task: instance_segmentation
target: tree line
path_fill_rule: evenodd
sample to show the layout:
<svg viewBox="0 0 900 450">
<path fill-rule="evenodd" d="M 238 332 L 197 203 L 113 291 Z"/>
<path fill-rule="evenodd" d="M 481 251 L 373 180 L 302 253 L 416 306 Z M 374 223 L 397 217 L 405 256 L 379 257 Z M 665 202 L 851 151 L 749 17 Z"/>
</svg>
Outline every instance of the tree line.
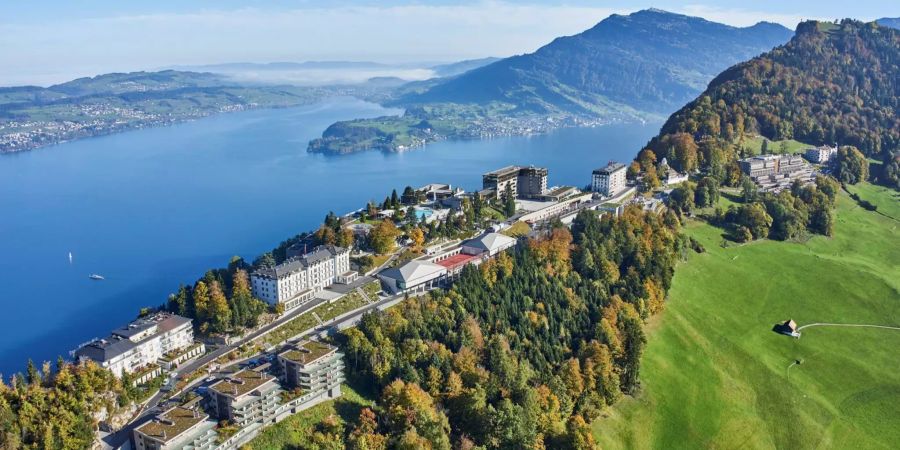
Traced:
<svg viewBox="0 0 900 450">
<path fill-rule="evenodd" d="M 349 449 L 464 448 L 518 449 L 525 448 L 584 449 L 596 448 L 589 425 L 605 408 L 639 387 L 640 359 L 645 342 L 643 321 L 662 308 L 680 252 L 686 248 L 686 239 L 678 232 L 679 220 L 672 212 L 660 217 L 630 206 L 622 217 L 600 219 L 592 212 L 579 213 L 570 232 L 564 227 L 555 228 L 544 238 L 536 239 L 477 267 L 467 266 L 451 289 L 404 301 L 390 310 L 366 314 L 358 327 L 344 331 L 340 338 L 351 376 L 376 385 L 380 398 L 376 407 L 363 410 L 356 422 L 331 434 Z"/>
</svg>

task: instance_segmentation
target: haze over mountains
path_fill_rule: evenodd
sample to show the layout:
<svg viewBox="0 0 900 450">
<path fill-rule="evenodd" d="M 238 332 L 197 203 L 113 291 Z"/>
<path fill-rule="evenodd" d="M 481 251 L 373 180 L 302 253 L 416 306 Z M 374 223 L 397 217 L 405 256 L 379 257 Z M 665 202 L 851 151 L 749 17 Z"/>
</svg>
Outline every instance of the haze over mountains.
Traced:
<svg viewBox="0 0 900 450">
<path fill-rule="evenodd" d="M 712 78 L 726 68 L 786 42 L 792 35 L 792 31 L 778 24 L 762 22 L 750 27 L 738 28 L 693 17 L 651 9 L 624 16 L 612 15 L 592 28 L 574 36 L 560 37 L 533 53 L 507 58 L 417 92 L 400 97 L 400 103 L 411 104 L 440 102 L 471 103 L 501 102 L 515 104 L 520 110 L 543 112 L 601 113 L 611 110 L 631 109 L 664 115 L 675 110 L 701 92 Z"/>
</svg>

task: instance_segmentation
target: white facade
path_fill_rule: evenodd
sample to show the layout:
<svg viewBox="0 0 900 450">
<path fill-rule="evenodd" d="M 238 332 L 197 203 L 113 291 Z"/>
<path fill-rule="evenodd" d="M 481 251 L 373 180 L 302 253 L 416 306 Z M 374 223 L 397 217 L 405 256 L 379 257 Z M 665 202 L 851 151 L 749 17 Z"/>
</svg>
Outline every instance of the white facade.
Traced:
<svg viewBox="0 0 900 450">
<path fill-rule="evenodd" d="M 332 246 L 322 246 L 305 255 L 291 259 L 273 268 L 260 269 L 251 275 L 251 285 L 254 296 L 271 304 L 284 304 L 286 310 L 296 307 L 310 300 L 316 292 L 335 283 L 339 278 L 346 277 L 350 269 L 349 249 Z"/>
<path fill-rule="evenodd" d="M 128 325 L 113 331 L 109 337 L 89 343 L 75 351 L 75 355 L 80 359 L 84 358 L 94 360 L 103 367 L 109 369 L 115 376 L 120 377 L 125 373 L 134 373 L 150 365 L 155 363 L 167 353 L 176 352 L 194 344 L 191 320 L 187 318 L 168 313 L 158 313 L 149 317 L 136 320 Z"/>
<path fill-rule="evenodd" d="M 806 159 L 814 163 L 822 164 L 828 162 L 834 155 L 837 151 L 837 147 L 830 147 L 826 145 L 815 148 L 810 148 L 805 151 L 805 155 Z"/>
<path fill-rule="evenodd" d="M 612 196 L 624 189 L 626 185 L 626 165 L 619 163 L 609 163 L 606 167 L 594 170 L 592 176 L 592 191 L 600 193 L 606 196 Z"/>
</svg>

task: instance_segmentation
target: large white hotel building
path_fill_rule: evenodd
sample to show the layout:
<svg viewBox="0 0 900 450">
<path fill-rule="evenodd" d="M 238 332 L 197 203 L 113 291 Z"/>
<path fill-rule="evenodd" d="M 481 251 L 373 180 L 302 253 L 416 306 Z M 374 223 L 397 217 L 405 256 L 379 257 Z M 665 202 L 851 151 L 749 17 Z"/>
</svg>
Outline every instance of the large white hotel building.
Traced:
<svg viewBox="0 0 900 450">
<path fill-rule="evenodd" d="M 309 301 L 314 297 L 315 293 L 335 283 L 347 283 L 353 280 L 357 273 L 350 271 L 350 250 L 330 245 L 318 247 L 309 253 L 288 260 L 274 267 L 258 269 L 251 276 L 251 283 L 254 296 L 271 304 L 284 304 L 285 310 L 289 310 Z"/>
</svg>

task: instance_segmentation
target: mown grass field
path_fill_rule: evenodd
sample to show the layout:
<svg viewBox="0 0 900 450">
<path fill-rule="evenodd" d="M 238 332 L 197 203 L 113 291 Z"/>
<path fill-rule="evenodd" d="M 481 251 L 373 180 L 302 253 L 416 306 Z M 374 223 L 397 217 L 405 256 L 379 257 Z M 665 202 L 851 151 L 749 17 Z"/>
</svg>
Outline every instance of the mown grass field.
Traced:
<svg viewBox="0 0 900 450">
<path fill-rule="evenodd" d="M 624 399 L 593 425 L 595 434 L 603 449 L 632 448 L 767 448 L 790 449 L 897 448 L 900 443 L 900 331 L 859 328 L 815 327 L 804 330 L 800 340 L 773 333 L 772 325 L 793 317 L 800 325 L 818 322 L 856 323 L 900 326 L 900 231 L 897 221 L 860 208 L 844 193 L 838 200 L 835 238 L 815 237 L 802 244 L 764 241 L 722 249 L 721 230 L 695 221 L 685 230 L 703 244 L 708 252 L 693 255 L 677 269 L 667 308 L 651 325 L 641 374 L 642 388 L 637 397 Z M 868 200 L 880 206 L 896 202 L 893 192 L 864 185 L 855 188 Z"/>
<path fill-rule="evenodd" d="M 814 146 L 791 139 L 782 141 L 773 141 L 761 136 L 754 136 L 745 140 L 743 146 L 750 149 L 753 154 L 757 155 L 761 153 L 761 150 L 763 141 L 767 141 L 767 149 L 769 154 L 780 153 L 797 153 L 802 152 L 806 149 Z M 784 143 L 785 148 L 782 152 L 782 143 Z"/>
</svg>

